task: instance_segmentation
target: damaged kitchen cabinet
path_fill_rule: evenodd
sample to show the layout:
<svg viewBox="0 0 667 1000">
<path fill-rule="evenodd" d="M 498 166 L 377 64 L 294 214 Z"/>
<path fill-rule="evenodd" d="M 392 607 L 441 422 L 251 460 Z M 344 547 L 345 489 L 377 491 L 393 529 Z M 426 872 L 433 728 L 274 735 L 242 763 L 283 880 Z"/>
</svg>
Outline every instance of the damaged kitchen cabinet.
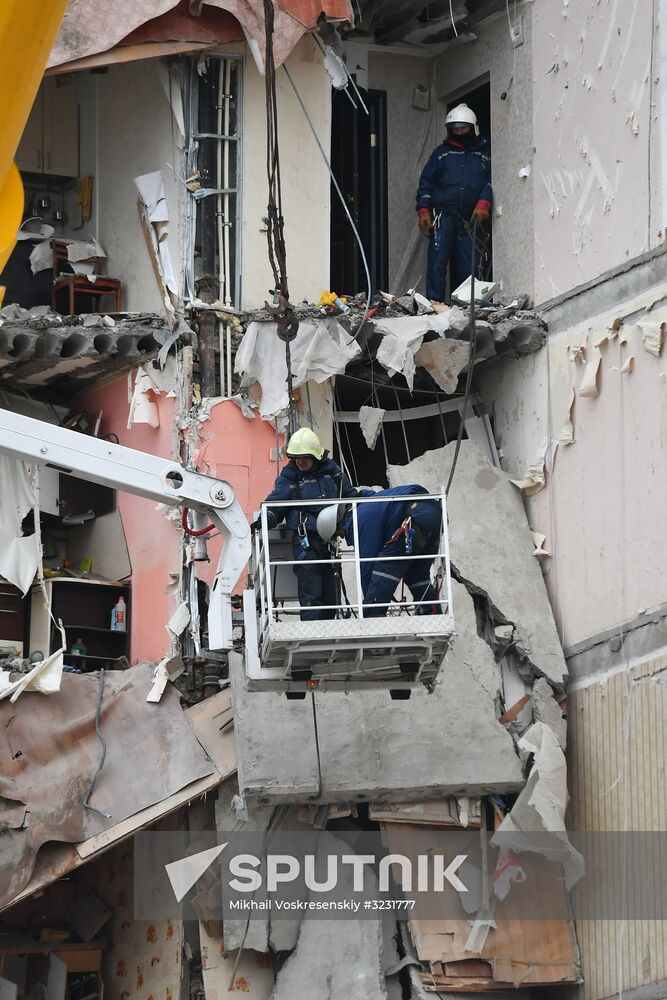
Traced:
<svg viewBox="0 0 667 1000">
<path fill-rule="evenodd" d="M 76 177 L 78 173 L 78 104 L 75 80 L 71 77 L 46 77 L 39 90 L 16 154 L 16 162 L 20 171 L 64 177 Z"/>
<path fill-rule="evenodd" d="M 50 578 L 45 583 L 49 606 L 45 606 L 43 594 L 39 586 L 32 589 L 31 600 L 30 652 L 41 651 L 46 657 L 61 646 L 60 635 L 54 621 L 62 620 L 66 638 L 66 664 L 81 670 L 92 670 L 111 665 L 122 657 L 129 658 L 131 592 L 129 584 L 69 577 Z M 122 596 L 126 607 L 124 628 L 112 628 L 112 611 Z"/>
</svg>

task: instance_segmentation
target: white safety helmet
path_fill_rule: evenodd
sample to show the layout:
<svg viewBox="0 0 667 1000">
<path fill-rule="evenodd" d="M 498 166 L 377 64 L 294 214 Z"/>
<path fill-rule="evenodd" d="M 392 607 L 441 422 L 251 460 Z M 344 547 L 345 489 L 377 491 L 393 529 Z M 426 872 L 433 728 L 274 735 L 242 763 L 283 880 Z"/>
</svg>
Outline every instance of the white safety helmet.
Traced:
<svg viewBox="0 0 667 1000">
<path fill-rule="evenodd" d="M 317 517 L 316 525 L 318 533 L 323 542 L 328 543 L 335 537 L 339 530 L 345 515 L 345 504 L 333 504 L 320 511 Z"/>
<path fill-rule="evenodd" d="M 479 137 L 479 128 L 476 115 L 472 109 L 468 107 L 464 102 L 449 111 L 445 119 L 445 127 L 448 129 L 457 125 L 468 125 L 473 127 L 475 135 Z"/>
</svg>

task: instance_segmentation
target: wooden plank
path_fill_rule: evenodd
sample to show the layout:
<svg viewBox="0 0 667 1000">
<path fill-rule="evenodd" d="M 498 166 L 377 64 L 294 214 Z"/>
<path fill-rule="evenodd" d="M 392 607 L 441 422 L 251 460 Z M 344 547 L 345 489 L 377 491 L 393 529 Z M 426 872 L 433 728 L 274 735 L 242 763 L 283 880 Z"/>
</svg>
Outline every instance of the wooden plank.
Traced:
<svg viewBox="0 0 667 1000">
<path fill-rule="evenodd" d="M 75 846 L 76 851 L 80 859 L 85 860 L 127 838 L 181 807 L 188 804 L 192 799 L 197 798 L 216 788 L 224 778 L 216 769 L 212 774 L 199 779 L 167 798 L 141 811 L 101 833 Z"/>
<path fill-rule="evenodd" d="M 52 957 L 57 957 L 65 963 L 67 973 L 97 972 L 101 970 L 103 949 L 99 945 L 94 948 L 86 948 L 82 947 L 71 949 L 66 951 L 54 950 L 51 954 Z"/>
<path fill-rule="evenodd" d="M 459 808 L 457 799 L 452 797 L 439 799 L 425 800 L 413 803 L 384 803 L 370 802 L 369 807 L 369 818 L 378 822 L 397 823 L 404 823 L 447 826 L 461 829 Z M 469 799 L 469 817 L 466 829 L 479 828 L 480 820 L 480 799 Z"/>
</svg>

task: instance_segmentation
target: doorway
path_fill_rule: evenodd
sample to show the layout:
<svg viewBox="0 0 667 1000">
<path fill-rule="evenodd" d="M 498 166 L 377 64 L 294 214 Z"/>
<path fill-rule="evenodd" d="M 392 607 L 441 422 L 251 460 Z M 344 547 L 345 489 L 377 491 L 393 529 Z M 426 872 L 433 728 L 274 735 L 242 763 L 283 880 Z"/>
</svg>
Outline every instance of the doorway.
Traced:
<svg viewBox="0 0 667 1000">
<path fill-rule="evenodd" d="M 481 136 L 486 137 L 491 148 L 491 112 L 490 81 L 486 80 L 463 91 L 457 91 L 454 95 L 449 97 L 446 103 L 446 113 L 461 103 L 467 104 L 476 115 Z M 492 226 L 489 222 L 485 227 L 485 231 L 480 242 L 480 266 L 477 277 L 483 280 L 492 280 Z"/>
<path fill-rule="evenodd" d="M 388 280 L 387 189 L 386 91 L 360 90 L 361 95 L 368 110 L 366 115 L 358 96 L 354 94 L 355 108 L 347 91 L 334 91 L 332 106 L 332 140 L 331 161 L 333 173 L 339 185 L 362 242 L 367 259 L 373 288 L 386 288 Z M 331 261 L 330 288 L 341 294 L 354 294 L 366 290 L 367 282 L 362 256 L 357 240 L 333 184 L 331 194 Z"/>
</svg>

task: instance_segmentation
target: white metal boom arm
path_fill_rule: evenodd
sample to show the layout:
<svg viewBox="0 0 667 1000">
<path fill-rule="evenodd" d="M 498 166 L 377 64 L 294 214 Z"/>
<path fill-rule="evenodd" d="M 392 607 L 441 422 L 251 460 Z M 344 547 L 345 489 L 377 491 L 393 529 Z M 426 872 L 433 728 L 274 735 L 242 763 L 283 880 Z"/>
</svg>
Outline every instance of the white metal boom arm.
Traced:
<svg viewBox="0 0 667 1000">
<path fill-rule="evenodd" d="M 77 478 L 104 485 L 171 506 L 191 509 L 194 513 L 196 526 L 203 526 L 207 518 L 222 535 L 223 545 L 209 602 L 209 649 L 232 648 L 231 593 L 249 559 L 251 546 L 249 525 L 232 487 L 228 482 L 185 469 L 175 462 L 5 410 L 0 408 L 0 452 L 32 464 L 47 466 Z"/>
</svg>

